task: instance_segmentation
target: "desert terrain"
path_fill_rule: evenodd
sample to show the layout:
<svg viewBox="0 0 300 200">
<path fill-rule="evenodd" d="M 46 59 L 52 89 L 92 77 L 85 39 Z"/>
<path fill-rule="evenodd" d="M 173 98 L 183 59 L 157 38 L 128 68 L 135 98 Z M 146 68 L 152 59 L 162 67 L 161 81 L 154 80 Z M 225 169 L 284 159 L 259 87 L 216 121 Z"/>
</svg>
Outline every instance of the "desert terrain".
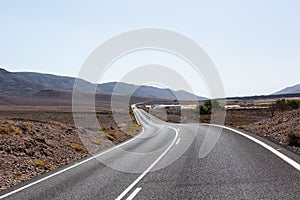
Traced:
<svg viewBox="0 0 300 200">
<path fill-rule="evenodd" d="M 96 113 L 96 116 L 101 127 L 99 130 L 91 129 L 81 129 L 75 127 L 71 106 L 61 104 L 55 105 L 55 102 L 50 105 L 42 101 L 39 105 L 30 105 L 24 106 L 16 105 L 0 105 L 0 133 L 1 137 L 0 144 L 0 174 L 1 178 L 0 183 L 0 191 L 49 171 L 74 162 L 89 156 L 89 155 L 103 150 L 119 143 L 131 137 L 140 131 L 141 127 L 136 123 L 132 113 L 120 113 L 120 116 L 130 116 L 130 118 L 124 117 L 124 121 L 121 125 L 117 125 L 114 120 L 112 113 L 106 105 L 106 101 L 97 103 L 101 105 Z M 81 117 L 86 117 L 88 113 L 83 113 Z"/>
<path fill-rule="evenodd" d="M 92 129 L 81 129 L 75 126 L 70 101 L 66 100 L 62 101 L 45 99 L 35 99 L 32 101 L 29 99 L 20 99 L 9 102 L 13 105 L 4 104 L 0 105 L 0 132 L 1 136 L 0 145 L 1 181 L 0 179 L 1 190 L 3 190 L 49 171 L 74 162 L 124 141 L 139 132 L 141 128 L 136 122 L 132 113 L 124 110 L 117 114 L 120 116 L 131 116 L 128 118 L 124 117 L 122 124 L 118 124 L 114 121 L 114 117 L 109 105 L 109 98 L 105 97 L 96 101 L 96 116 L 98 121 L 101 126 L 100 130 Z M 272 109 L 272 105 L 279 99 L 235 99 L 227 100 L 225 110 L 226 115 L 224 125 L 259 135 L 281 145 L 286 148 L 300 155 L 299 141 L 300 123 L 300 110 L 280 110 Z M 183 110 L 178 109 L 178 102 L 162 102 L 162 104 L 175 104 L 174 107 L 150 109 L 152 114 L 166 121 L 174 123 L 193 123 L 196 121 L 199 123 L 219 123 L 217 122 L 211 122 L 212 115 L 218 119 L 218 115 L 224 114 L 224 112 L 216 111 L 211 114 L 205 114 L 195 115 L 199 110 L 196 105 L 187 106 L 192 102 L 185 102 L 185 106 Z M 143 99 L 143 102 L 147 102 L 151 105 L 160 100 L 147 99 Z M 144 104 L 139 106 L 149 111 Z M 82 113 L 82 118 L 86 117 L 88 113 Z M 131 101 L 137 102 L 142 100 L 138 98 Z M 197 105 L 202 105 L 206 102 L 201 101 Z M 288 98 L 297 100 L 300 98 Z M 19 104 L 23 101 L 23 105 Z M 199 120 L 196 116 L 200 116 Z"/>
<path fill-rule="evenodd" d="M 188 123 L 188 119 L 193 122 L 197 121 L 200 123 L 215 123 L 220 124 L 247 132 L 252 133 L 265 138 L 286 148 L 300 155 L 300 109 L 278 109 L 273 107 L 276 102 L 280 100 L 283 100 L 282 97 L 260 98 L 252 98 L 239 99 L 229 99 L 225 101 L 226 105 L 223 112 L 217 110 L 210 114 L 202 114 L 198 115 L 199 109 L 187 108 L 186 110 L 174 107 L 166 106 L 168 107 L 157 107 L 154 109 L 144 109 L 147 111 L 163 120 L 174 123 Z M 287 97 L 285 101 L 299 101 L 300 97 Z M 222 121 L 222 116 L 225 115 L 225 122 Z M 198 105 L 202 105 L 206 102 L 201 101 Z M 220 100 L 220 102 L 224 103 L 224 100 Z M 167 103 L 172 105 L 172 102 Z M 214 118 L 213 122 L 210 120 Z"/>
<path fill-rule="evenodd" d="M 74 118 L 72 107 L 72 88 L 75 78 L 33 73 L 12 73 L 5 70 L 0 70 L 1 81 L 0 108 L 0 177 L 0 190 L 4 190 L 18 184 L 47 172 L 75 162 L 126 140 L 139 132 L 142 128 L 137 123 L 132 112 L 129 108 L 132 104 L 144 102 L 138 106 L 148 111 L 151 107 L 150 113 L 168 122 L 175 123 L 219 123 L 264 137 L 290 150 L 300 154 L 299 146 L 300 140 L 299 109 L 275 109 L 272 105 L 282 98 L 299 101 L 300 94 L 289 94 L 276 96 L 232 98 L 219 100 L 225 106 L 218 106 L 223 109 L 212 112 L 205 107 L 207 100 L 197 96 L 200 102 L 179 102 L 173 99 L 172 91 L 167 89 L 159 89 L 152 87 L 142 87 L 136 96 L 131 96 L 129 103 L 124 104 L 128 99 L 123 93 L 138 86 L 122 84 L 124 90 L 117 95 L 117 105 L 121 107 L 114 113 L 111 108 L 112 93 L 116 83 L 110 83 L 97 86 L 100 92 L 96 92 L 94 110 L 85 110 L 83 101 L 83 112 L 76 113 L 76 118 Z M 95 120 L 85 120 L 85 127 L 75 126 L 74 119 L 88 119 L 94 116 Z M 82 95 L 89 95 L 83 89 L 92 87 L 90 83 L 83 81 Z M 163 104 L 170 106 L 165 107 L 153 106 Z M 187 93 L 187 99 L 191 98 L 191 94 Z M 157 99 L 161 96 L 169 99 Z"/>
</svg>

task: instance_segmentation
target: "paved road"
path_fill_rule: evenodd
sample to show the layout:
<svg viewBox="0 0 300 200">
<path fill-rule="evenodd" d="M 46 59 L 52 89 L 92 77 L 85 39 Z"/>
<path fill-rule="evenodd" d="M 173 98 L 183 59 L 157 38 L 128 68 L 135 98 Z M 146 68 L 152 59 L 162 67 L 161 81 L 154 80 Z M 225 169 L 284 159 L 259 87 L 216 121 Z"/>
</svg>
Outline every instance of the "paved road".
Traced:
<svg viewBox="0 0 300 200">
<path fill-rule="evenodd" d="M 232 131 L 224 129 L 215 147 L 205 158 L 199 158 L 199 151 L 209 126 L 199 125 L 178 125 L 166 123 L 157 119 L 149 114 L 135 108 L 135 115 L 144 128 L 141 134 L 119 147 L 100 154 L 74 166 L 48 174 L 41 178 L 26 183 L 25 188 L 19 187 L 19 191 L 11 193 L 3 199 L 52 199 L 163 199 L 296 199 L 300 199 L 300 171 L 268 150 L 256 143 Z M 209 127 L 213 131 L 219 131 L 220 127 Z"/>
</svg>

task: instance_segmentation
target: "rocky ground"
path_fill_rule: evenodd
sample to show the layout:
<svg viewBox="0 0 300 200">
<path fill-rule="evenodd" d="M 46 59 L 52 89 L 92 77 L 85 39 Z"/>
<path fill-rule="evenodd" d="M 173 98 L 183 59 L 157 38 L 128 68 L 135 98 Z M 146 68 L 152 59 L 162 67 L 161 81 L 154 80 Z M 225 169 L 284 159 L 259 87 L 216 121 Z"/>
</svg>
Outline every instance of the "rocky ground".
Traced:
<svg viewBox="0 0 300 200">
<path fill-rule="evenodd" d="M 6 189 L 12 186 L 64 165 L 74 162 L 85 157 L 90 153 L 95 153 L 129 138 L 131 136 L 122 131 L 112 127 L 106 128 L 97 132 L 93 132 L 86 130 L 79 130 L 70 124 L 63 124 L 57 121 L 42 122 L 23 120 L 0 120 L 0 178 L 0 190 Z M 131 133 L 135 133 L 141 128 L 134 124 L 130 129 Z"/>
<path fill-rule="evenodd" d="M 274 116 L 272 118 L 272 113 L 269 108 L 265 108 L 253 106 L 252 107 L 235 109 L 227 109 L 226 112 L 225 122 L 220 124 L 238 129 L 242 129 L 246 131 L 260 136 L 266 138 L 271 141 L 281 145 L 290 150 L 300 155 L 300 109 L 291 111 L 279 111 L 273 112 Z M 181 117 L 182 113 L 178 112 L 175 110 L 156 110 L 151 113 L 164 120 L 176 123 L 186 123 L 181 121 Z M 211 115 L 201 115 L 199 122 L 202 123 L 211 123 Z M 289 141 L 289 135 L 295 134 L 298 145 L 291 145 Z M 193 118 L 193 111 L 189 112 L 186 112 L 186 118 Z M 218 116 L 218 112 L 213 113 L 217 119 Z"/>
<path fill-rule="evenodd" d="M 254 133 L 267 138 L 286 147 L 291 150 L 295 151 L 296 152 L 300 155 L 300 147 L 293 146 L 289 145 L 289 135 L 293 133 L 299 135 L 300 133 L 300 109 L 292 111 L 289 111 L 278 113 L 273 117 L 268 118 L 249 125 L 242 126 L 239 128 L 241 128 L 252 133 Z"/>
<path fill-rule="evenodd" d="M 132 135 L 138 132 L 142 128 L 135 124 L 130 125 L 129 121 L 134 119 L 124 119 L 122 124 L 118 125 L 114 123 L 113 117 L 110 112 L 98 112 L 97 117 L 102 126 L 102 130 L 86 130 L 76 129 L 73 124 L 72 113 L 63 109 L 56 108 L 52 111 L 46 111 L 39 109 L 18 110 L 3 109 L 0 115 L 0 190 L 6 189 L 12 186 L 64 165 L 74 162 L 87 156 L 91 153 L 97 152 L 128 139 Z M 234 109 L 227 111 L 225 125 L 244 130 L 266 138 L 287 148 L 299 154 L 300 156 L 300 148 L 289 144 L 289 135 L 292 133 L 300 134 L 300 110 L 281 112 L 276 112 L 273 118 L 269 110 L 260 108 L 258 109 Z M 162 118 L 167 117 L 166 120 L 175 121 L 179 117 L 178 113 L 171 113 L 166 115 L 164 110 L 162 117 L 157 113 L 152 113 Z M 209 116 L 202 116 L 204 122 L 209 121 Z"/>
</svg>

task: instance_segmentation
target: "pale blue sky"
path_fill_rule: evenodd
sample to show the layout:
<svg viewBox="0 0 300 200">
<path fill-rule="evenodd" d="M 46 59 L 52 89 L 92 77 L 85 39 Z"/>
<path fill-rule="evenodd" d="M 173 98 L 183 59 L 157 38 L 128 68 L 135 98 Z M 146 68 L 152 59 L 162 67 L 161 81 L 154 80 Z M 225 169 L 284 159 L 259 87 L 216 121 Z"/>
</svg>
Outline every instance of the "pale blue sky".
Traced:
<svg viewBox="0 0 300 200">
<path fill-rule="evenodd" d="M 3 0 L 0 4 L 0 66 L 11 71 L 35 71 L 63 75 L 76 76 L 80 67 L 93 49 L 106 40 L 117 34 L 137 28 L 154 27 L 173 30 L 188 36 L 202 46 L 214 62 L 222 78 L 227 96 L 245 95 L 268 94 L 288 86 L 300 83 L 299 77 L 300 67 L 300 11 L 300 1 L 284 0 L 232 0 L 178 1 L 156 0 L 148 1 L 138 0 L 82 1 L 72 0 L 68 1 L 62 0 L 41 1 Z M 111 81 L 116 77 L 112 76 Z"/>
</svg>

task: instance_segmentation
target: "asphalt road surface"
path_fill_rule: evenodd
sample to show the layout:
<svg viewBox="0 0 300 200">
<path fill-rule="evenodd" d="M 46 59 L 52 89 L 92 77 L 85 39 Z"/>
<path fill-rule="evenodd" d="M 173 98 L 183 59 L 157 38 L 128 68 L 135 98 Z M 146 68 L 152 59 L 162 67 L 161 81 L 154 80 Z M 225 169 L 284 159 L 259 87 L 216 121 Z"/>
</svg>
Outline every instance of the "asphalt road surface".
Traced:
<svg viewBox="0 0 300 200">
<path fill-rule="evenodd" d="M 1 199 L 28 199 L 32 200 L 75 199 L 155 199 L 278 199 L 300 199 L 300 173 L 299 169 L 260 145 L 241 135 L 231 130 L 226 129 L 220 130 L 220 127 L 210 127 L 210 131 L 223 131 L 212 151 L 204 158 L 199 158 L 199 151 L 209 126 L 192 124 L 188 125 L 179 125 L 163 122 L 143 111 L 136 108 L 134 110 L 137 119 L 143 126 L 143 131 L 136 137 L 118 146 L 70 166 L 65 167 L 15 187 L 1 194 Z"/>
</svg>

